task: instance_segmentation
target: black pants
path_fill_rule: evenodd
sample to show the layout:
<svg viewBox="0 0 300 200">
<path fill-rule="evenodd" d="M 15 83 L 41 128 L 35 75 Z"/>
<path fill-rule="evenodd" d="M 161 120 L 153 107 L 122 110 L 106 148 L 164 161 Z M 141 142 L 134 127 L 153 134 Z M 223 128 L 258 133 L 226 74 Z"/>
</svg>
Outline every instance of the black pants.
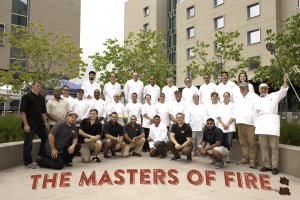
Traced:
<svg viewBox="0 0 300 200">
<path fill-rule="evenodd" d="M 39 156 L 44 157 L 45 155 L 45 144 L 47 140 L 48 136 L 47 129 L 42 125 L 35 128 L 32 128 L 29 133 L 24 133 L 25 139 L 24 137 L 23 154 L 23 159 L 24 165 L 26 165 L 32 163 L 33 161 L 31 154 L 32 148 L 32 142 L 36 134 L 38 135 L 41 140 L 41 142 L 38 154 Z"/>
<path fill-rule="evenodd" d="M 149 136 L 149 133 L 150 129 L 148 128 L 142 128 L 144 129 L 145 139 L 146 139 L 144 144 L 143 147 L 143 151 L 148 151 L 150 149 L 149 146 L 149 142 L 147 140 Z"/>
<path fill-rule="evenodd" d="M 64 150 L 63 153 L 59 153 L 56 158 L 52 158 L 51 155 L 48 155 L 43 158 L 42 159 L 37 161 L 38 165 L 41 167 L 46 168 L 55 169 L 59 170 L 63 168 L 65 164 L 71 163 L 77 151 L 78 152 L 80 149 L 80 145 L 77 144 L 75 147 L 74 152 L 71 154 L 69 154 L 67 149 L 72 145 L 68 145 Z"/>
</svg>

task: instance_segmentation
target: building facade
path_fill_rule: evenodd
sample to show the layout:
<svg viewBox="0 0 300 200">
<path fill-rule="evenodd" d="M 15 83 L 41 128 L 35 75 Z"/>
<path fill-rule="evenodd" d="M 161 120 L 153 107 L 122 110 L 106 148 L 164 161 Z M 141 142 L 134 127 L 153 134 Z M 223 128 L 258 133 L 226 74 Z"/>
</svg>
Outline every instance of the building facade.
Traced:
<svg viewBox="0 0 300 200">
<path fill-rule="evenodd" d="M 45 25 L 45 30 L 53 33 L 69 35 L 74 43 L 80 48 L 80 12 L 81 0 L 49 0 L 45 1 L 37 0 L 0 0 L 0 32 L 8 32 L 12 31 L 17 27 L 24 27 L 28 26 L 30 22 L 33 22 Z M 15 60 L 24 61 L 24 66 L 25 64 L 26 58 L 19 57 L 15 56 L 16 49 L 11 48 L 7 46 L 0 40 L 0 70 L 9 70 L 9 64 Z"/>
<path fill-rule="evenodd" d="M 300 12 L 300 0 L 209 0 L 128 0 L 125 4 L 125 39 L 129 32 L 135 32 L 141 29 L 145 30 L 149 29 L 164 33 L 167 43 L 168 59 L 173 63 L 176 70 L 176 84 L 179 88 L 184 86 L 184 79 L 189 75 L 185 71 L 187 66 L 190 62 L 189 58 L 197 40 L 210 44 L 209 55 L 213 55 L 215 50 L 214 37 L 215 33 L 219 31 L 229 32 L 230 31 L 239 31 L 240 35 L 236 42 L 244 44 L 244 49 L 242 53 L 242 57 L 257 57 L 262 65 L 268 64 L 272 55 L 266 49 L 266 30 L 271 29 L 276 32 L 283 26 L 283 20 Z M 248 75 L 251 80 L 254 70 L 260 65 L 249 63 L 248 70 Z M 201 77 L 194 79 L 194 85 L 199 85 L 203 82 Z M 233 80 L 237 77 L 231 77 Z"/>
</svg>

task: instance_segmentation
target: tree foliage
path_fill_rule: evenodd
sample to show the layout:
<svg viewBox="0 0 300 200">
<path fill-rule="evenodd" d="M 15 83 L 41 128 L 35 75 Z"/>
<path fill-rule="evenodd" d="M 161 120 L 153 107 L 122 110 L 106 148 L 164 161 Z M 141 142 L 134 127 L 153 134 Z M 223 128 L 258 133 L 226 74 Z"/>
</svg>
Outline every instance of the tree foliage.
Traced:
<svg viewBox="0 0 300 200">
<path fill-rule="evenodd" d="M 258 82 L 266 82 L 274 88 L 279 88 L 282 84 L 283 71 L 281 67 L 287 72 L 292 83 L 296 86 L 300 87 L 299 74 L 300 76 L 300 13 L 285 20 L 283 28 L 279 32 L 275 33 L 271 30 L 267 30 L 267 36 L 266 41 L 274 43 L 276 48 L 275 53 L 280 63 L 280 66 L 278 62 L 274 57 L 270 60 L 270 64 L 262 67 L 258 68 L 255 74 L 254 80 Z"/>
<path fill-rule="evenodd" d="M 123 84 L 130 79 L 133 72 L 138 72 L 142 81 L 147 84 L 150 76 L 152 75 L 156 76 L 157 84 L 161 86 L 165 85 L 165 80 L 167 76 L 172 76 L 173 72 L 173 67 L 168 61 L 165 47 L 166 43 L 159 34 L 154 31 L 144 31 L 142 30 L 137 33 L 130 33 L 128 37 L 124 42 L 124 45 L 120 45 L 117 39 L 107 39 L 105 43 L 106 49 L 102 54 L 98 53 L 89 57 L 92 58 L 94 67 L 100 74 L 100 80 L 104 83 L 108 82 L 109 74 L 114 71 L 117 74 L 119 83 Z"/>
<path fill-rule="evenodd" d="M 15 53 L 14 57 L 23 58 L 26 62 L 26 66 L 24 67 L 21 62 L 16 61 L 10 64 L 10 71 L 0 71 L 0 85 L 11 84 L 16 88 L 20 87 L 21 83 L 28 83 L 35 79 L 39 79 L 45 82 L 46 86 L 51 87 L 58 84 L 58 81 L 66 77 L 77 77 L 79 68 L 84 73 L 86 64 L 81 59 L 80 54 L 82 53 L 82 49 L 78 47 L 71 41 L 69 36 L 45 31 L 45 27 L 40 24 L 30 23 L 30 27 L 19 27 L 10 33 L 5 33 L 1 35 L 5 42 L 5 44 L 13 48 Z"/>
<path fill-rule="evenodd" d="M 235 77 L 237 71 L 246 67 L 251 59 L 246 59 L 241 56 L 241 53 L 243 49 L 243 44 L 239 44 L 234 40 L 239 37 L 240 33 L 238 31 L 232 32 L 224 32 L 220 31 L 215 34 L 215 39 L 214 43 L 216 47 L 213 55 L 209 55 L 208 50 L 210 47 L 210 45 L 202 41 L 197 41 L 193 50 L 193 56 L 191 57 L 191 61 L 186 70 L 190 70 L 192 75 L 193 79 L 199 76 L 203 76 L 206 74 L 210 74 L 213 78 L 213 79 L 217 81 L 221 71 L 227 71 L 231 77 Z M 232 62 L 236 64 L 235 66 L 232 66 Z"/>
</svg>

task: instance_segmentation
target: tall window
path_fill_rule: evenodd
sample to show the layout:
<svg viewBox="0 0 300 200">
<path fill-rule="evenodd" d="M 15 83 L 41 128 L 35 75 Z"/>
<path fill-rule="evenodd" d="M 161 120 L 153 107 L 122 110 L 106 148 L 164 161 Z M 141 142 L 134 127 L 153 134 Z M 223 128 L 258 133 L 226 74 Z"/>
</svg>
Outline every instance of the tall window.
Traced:
<svg viewBox="0 0 300 200">
<path fill-rule="evenodd" d="M 256 69 L 260 67 L 260 62 L 261 64 L 260 60 L 260 56 L 253 56 L 255 57 L 251 57 L 249 58 L 248 67 L 249 70 L 253 70 Z"/>
<path fill-rule="evenodd" d="M 194 56 L 194 51 L 193 53 L 194 48 L 192 47 L 190 48 L 188 48 L 187 51 L 187 59 L 189 59 Z"/>
<path fill-rule="evenodd" d="M 297 0 L 298 3 L 298 7 L 300 7 L 300 0 Z"/>
<path fill-rule="evenodd" d="M 189 18 L 195 16 L 195 10 L 194 6 L 190 6 L 192 7 L 187 8 L 187 18 Z"/>
<path fill-rule="evenodd" d="M 12 0 L 12 19 L 11 23 L 12 25 L 23 26 L 27 26 L 28 24 L 28 0 Z"/>
<path fill-rule="evenodd" d="M 248 44 L 252 44 L 259 43 L 261 41 L 260 30 L 261 29 L 257 29 L 249 31 L 248 31 L 247 35 L 248 39 L 247 38 Z"/>
<path fill-rule="evenodd" d="M 220 6 L 218 5 L 224 4 L 224 0 L 214 0 L 214 6 Z"/>
<path fill-rule="evenodd" d="M 143 30 L 146 31 L 150 30 L 149 29 L 149 24 L 147 23 L 146 22 L 143 26 Z"/>
<path fill-rule="evenodd" d="M 4 24 L 0 24 L 0 34 L 5 32 L 5 25 Z M 3 41 L 0 37 L 0 45 L 3 45 Z"/>
<path fill-rule="evenodd" d="M 148 16 L 150 12 L 148 5 L 147 7 L 146 7 L 143 9 L 144 17 Z"/>
<path fill-rule="evenodd" d="M 223 63 L 219 63 L 214 67 L 214 71 L 219 73 L 220 72 L 222 71 Z"/>
<path fill-rule="evenodd" d="M 224 16 L 220 16 L 215 18 L 214 19 L 214 27 L 215 29 L 219 29 L 224 27 Z"/>
<path fill-rule="evenodd" d="M 187 38 L 191 38 L 195 36 L 195 31 L 194 27 L 190 27 L 188 28 L 187 29 Z"/>
<path fill-rule="evenodd" d="M 247 7 L 247 17 L 250 18 L 255 17 L 260 15 L 260 7 L 259 3 L 254 3 L 256 4 L 252 4 L 248 6 Z"/>
</svg>

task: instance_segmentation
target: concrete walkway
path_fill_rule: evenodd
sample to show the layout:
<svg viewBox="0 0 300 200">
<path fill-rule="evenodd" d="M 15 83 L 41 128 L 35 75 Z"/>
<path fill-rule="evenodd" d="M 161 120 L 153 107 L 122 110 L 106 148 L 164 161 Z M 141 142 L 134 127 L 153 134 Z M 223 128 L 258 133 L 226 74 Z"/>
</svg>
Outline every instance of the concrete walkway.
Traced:
<svg viewBox="0 0 300 200">
<path fill-rule="evenodd" d="M 171 155 L 168 156 L 167 159 L 151 158 L 144 152 L 143 157 L 132 157 L 125 159 L 118 156 L 107 159 L 101 157 L 102 163 L 94 163 L 84 164 L 80 162 L 80 158 L 76 157 L 73 162 L 74 166 L 58 171 L 40 168 L 36 169 L 25 169 L 22 165 L 5 171 L 0 171 L 0 189 L 1 199 L 5 200 L 46 199 L 59 199 L 68 200 L 85 199 L 134 200 L 199 200 L 214 199 L 231 200 L 235 199 L 242 200 L 256 200 L 299 199 L 300 193 L 300 179 L 296 177 L 283 174 L 273 175 L 269 172 L 267 173 L 260 173 L 258 169 L 256 170 L 251 169 L 244 165 L 238 165 L 234 163 L 227 164 L 224 169 L 216 169 L 208 164 L 209 159 L 201 157 L 194 157 L 193 161 L 189 163 L 185 163 L 185 156 L 179 161 L 170 161 Z M 88 179 L 94 170 L 95 172 L 95 185 L 91 182 L 89 186 L 83 180 L 83 186 L 79 186 L 83 171 Z M 52 188 L 52 183 L 47 183 L 45 188 L 43 188 L 44 175 L 47 174 L 49 179 L 53 177 L 56 172 L 57 176 L 56 184 Z M 233 172 L 234 176 L 228 176 L 236 181 L 229 181 L 230 187 L 225 186 L 224 172 Z M 127 169 L 136 169 L 139 171 L 135 175 L 135 182 L 130 184 L 130 174 Z M 114 174 L 117 169 L 124 169 L 124 174 L 119 173 L 124 179 L 125 183 L 121 185 L 119 177 Z M 280 187 L 286 187 L 292 195 L 279 195 Z M 205 175 L 205 171 L 216 174 L 211 174 L 212 179 L 210 185 L 206 185 L 208 180 Z M 37 179 L 36 189 L 32 189 L 33 185 L 33 174 L 37 177 L 42 177 Z M 279 182 L 281 177 L 285 177 L 289 182 L 288 186 Z M 195 170 L 189 183 L 187 175 L 191 170 Z M 143 179 L 140 169 L 147 169 Z M 61 180 L 61 173 L 65 174 L 65 181 Z M 246 178 L 250 184 L 251 189 L 247 188 Z M 112 185 L 108 185 L 109 179 L 112 181 Z M 257 185 L 257 189 L 253 189 L 253 185 Z M 106 169 L 109 177 L 104 174 Z M 238 182 L 237 178 L 240 172 L 240 178 Z M 150 182 L 150 184 L 143 184 L 143 182 Z M 265 186 L 266 189 L 262 189 L 261 185 Z M 158 178 L 153 173 L 160 175 Z M 161 176 L 165 171 L 165 177 Z M 70 186 L 62 187 L 68 184 L 69 182 Z M 251 179 L 256 179 L 254 180 L 251 184 Z M 162 180 L 166 184 L 161 184 Z M 267 190 L 269 186 L 272 190 Z M 200 178 L 198 177 L 202 177 L 202 184 Z M 198 185 L 194 185 L 198 181 Z M 101 181 L 102 185 L 98 185 Z"/>
</svg>

